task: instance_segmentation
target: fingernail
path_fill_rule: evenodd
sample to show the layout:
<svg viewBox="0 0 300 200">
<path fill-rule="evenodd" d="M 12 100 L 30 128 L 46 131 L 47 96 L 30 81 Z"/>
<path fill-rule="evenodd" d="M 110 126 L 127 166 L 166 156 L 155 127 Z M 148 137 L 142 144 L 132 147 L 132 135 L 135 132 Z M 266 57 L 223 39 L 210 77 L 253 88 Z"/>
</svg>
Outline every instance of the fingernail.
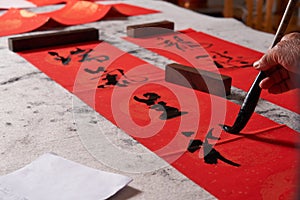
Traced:
<svg viewBox="0 0 300 200">
<path fill-rule="evenodd" d="M 253 67 L 256 68 L 260 67 L 259 66 L 259 61 L 257 61 L 253 63 Z"/>
</svg>

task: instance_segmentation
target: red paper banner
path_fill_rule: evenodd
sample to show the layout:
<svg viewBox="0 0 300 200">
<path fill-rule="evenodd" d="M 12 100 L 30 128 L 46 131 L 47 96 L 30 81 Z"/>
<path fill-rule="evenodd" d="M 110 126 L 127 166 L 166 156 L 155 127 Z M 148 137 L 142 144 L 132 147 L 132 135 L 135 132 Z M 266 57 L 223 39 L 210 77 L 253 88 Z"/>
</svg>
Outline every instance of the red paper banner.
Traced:
<svg viewBox="0 0 300 200">
<path fill-rule="evenodd" d="M 55 4 L 64 3 L 70 1 L 75 1 L 73 0 L 26 0 L 38 6 L 52 5 Z"/>
<path fill-rule="evenodd" d="M 58 10 L 46 13 L 38 14 L 31 12 L 25 10 L 12 8 L 7 11 L 4 15 L 0 16 L 0 36 L 22 33 L 30 31 L 35 30 L 45 25 L 50 19 L 56 22 L 47 24 L 53 26 L 64 25 L 75 25 L 88 23 L 97 21 L 102 19 L 106 16 L 115 16 L 121 15 L 126 17 L 129 16 L 143 15 L 146 14 L 156 13 L 159 11 L 121 3 L 117 4 L 103 5 L 94 3 L 87 1 L 69 1 L 64 7 Z"/>
<path fill-rule="evenodd" d="M 116 48 L 105 42 L 94 42 L 89 43 L 20 52 L 19 54 L 61 85 L 80 98 L 98 112 L 152 151 L 164 159 L 185 175 L 220 199 L 287 199 L 295 195 L 297 183 L 297 167 L 298 133 L 285 126 L 276 123 L 255 113 L 242 133 L 238 135 L 234 135 L 223 132 L 218 125 L 223 123 L 232 124 L 239 110 L 239 106 L 223 98 L 196 91 L 173 84 L 164 81 L 164 71 Z"/>
<path fill-rule="evenodd" d="M 5 13 L 1 16 L 0 17 L 0 36 L 2 36 L 21 33 L 28 32 L 36 29 L 40 27 L 46 23 L 49 19 L 50 18 L 46 16 L 42 16 L 28 11 L 20 9 L 11 8 Z"/>
<path fill-rule="evenodd" d="M 232 77 L 232 85 L 246 91 L 248 91 L 258 73 L 252 66 L 253 63 L 260 58 L 263 54 L 245 47 L 217 38 L 201 32 L 197 32 L 190 29 L 181 33 L 177 33 L 146 38 L 134 38 L 126 37 L 127 40 L 148 49 L 182 64 L 211 71 L 218 69 L 221 74 L 227 75 Z M 295 112 L 300 113 L 299 100 L 299 88 L 285 93 L 276 95 L 270 94 L 266 91 L 262 91 L 261 97 L 266 100 Z"/>
</svg>

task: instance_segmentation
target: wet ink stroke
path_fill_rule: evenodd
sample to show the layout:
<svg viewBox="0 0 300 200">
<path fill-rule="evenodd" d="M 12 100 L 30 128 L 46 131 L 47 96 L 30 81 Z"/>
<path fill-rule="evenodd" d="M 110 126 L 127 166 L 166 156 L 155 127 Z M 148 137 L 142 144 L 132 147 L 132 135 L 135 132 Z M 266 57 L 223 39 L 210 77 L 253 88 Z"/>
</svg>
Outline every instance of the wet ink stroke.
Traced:
<svg viewBox="0 0 300 200">
<path fill-rule="evenodd" d="M 146 98 L 140 98 L 136 96 L 133 97 L 134 100 L 141 103 L 144 103 L 149 107 L 147 108 L 152 109 L 158 111 L 162 111 L 162 113 L 159 118 L 162 120 L 166 120 L 181 116 L 181 115 L 186 114 L 187 114 L 187 112 L 183 112 L 178 109 L 178 108 L 170 106 L 168 106 L 166 102 L 162 101 L 156 102 L 161 98 L 159 94 L 149 92 L 142 95 Z"/>
<path fill-rule="evenodd" d="M 75 50 L 71 50 L 67 56 L 63 56 L 58 53 L 59 52 L 53 51 L 49 51 L 48 54 L 55 57 L 54 58 L 54 59 L 61 62 L 63 65 L 67 65 L 71 62 L 73 57 L 76 56 L 81 59 L 77 61 L 79 62 L 94 61 L 96 61 L 101 63 L 108 60 L 109 60 L 109 56 L 105 55 L 100 55 L 92 56 L 89 54 L 95 50 L 91 49 L 83 49 L 76 47 L 76 49 Z"/>
<path fill-rule="evenodd" d="M 101 83 L 96 87 L 98 88 L 105 88 L 113 86 L 126 87 L 131 83 L 134 82 L 144 82 L 148 80 L 148 78 L 146 77 L 130 77 L 126 76 L 123 69 L 119 68 L 108 71 L 102 66 L 100 66 L 95 70 L 88 68 L 84 68 L 84 71 L 90 74 L 95 75 L 97 74 L 99 76 L 91 78 L 91 80 L 99 78 L 102 83 Z M 95 51 L 92 49 L 84 49 L 76 47 L 75 50 L 71 50 L 67 56 L 63 56 L 61 55 L 57 52 L 53 51 L 49 51 L 48 53 L 49 55 L 54 57 L 55 60 L 59 61 L 64 65 L 69 65 L 74 57 L 77 58 L 76 61 L 81 63 L 84 62 L 91 62 L 93 61 L 97 63 L 102 63 L 109 60 L 110 58 L 109 56 L 105 55 L 90 55 Z M 124 80 L 120 80 L 123 76 Z"/>
<path fill-rule="evenodd" d="M 204 155 L 204 162 L 208 164 L 218 164 L 218 160 L 220 160 L 230 165 L 238 167 L 241 165 L 228 159 L 221 155 L 221 153 L 214 148 L 213 149 L 213 145 L 209 144 L 208 139 L 219 140 L 219 137 L 216 137 L 212 135 L 213 131 L 213 127 L 207 134 L 204 142 L 198 139 L 193 140 L 195 139 L 190 140 L 187 150 L 191 153 L 193 153 L 202 148 L 200 147 L 202 147 Z"/>
</svg>

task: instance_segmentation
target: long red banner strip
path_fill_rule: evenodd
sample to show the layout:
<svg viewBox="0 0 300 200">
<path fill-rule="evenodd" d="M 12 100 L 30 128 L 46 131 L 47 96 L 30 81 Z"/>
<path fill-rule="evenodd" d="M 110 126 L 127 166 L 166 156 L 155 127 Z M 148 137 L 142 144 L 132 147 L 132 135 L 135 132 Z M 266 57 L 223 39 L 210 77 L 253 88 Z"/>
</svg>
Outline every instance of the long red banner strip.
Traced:
<svg viewBox="0 0 300 200">
<path fill-rule="evenodd" d="M 123 3 L 103 5 L 87 1 L 69 1 L 64 7 L 58 10 L 46 13 L 37 14 L 32 12 L 21 9 L 17 9 L 13 8 L 10 9 L 0 17 L 0 36 L 22 33 L 32 31 L 37 29 L 45 25 L 46 27 L 46 23 L 52 20 L 60 25 L 75 25 L 93 22 L 99 20 L 108 15 L 113 16 L 117 15 L 128 16 L 144 15 L 145 14 L 157 13 L 158 11 L 127 4 Z M 52 27 L 54 23 L 49 23 Z"/>
<path fill-rule="evenodd" d="M 191 30 L 186 30 L 185 34 L 177 33 L 144 38 L 133 38 L 127 37 L 125 39 L 157 53 L 184 65 L 191 66 L 208 70 L 215 70 L 218 68 L 219 72 L 232 77 L 232 85 L 246 91 L 248 91 L 258 73 L 259 72 L 252 67 L 253 62 L 257 61 L 263 54 L 248 48 L 220 39 L 204 33 Z M 295 112 L 300 113 L 299 96 L 299 88 L 285 93 L 275 95 L 271 94 L 266 91 L 262 91 L 261 97 L 266 100 Z M 214 64 L 207 65 L 207 55 L 214 61 Z M 204 51 L 199 51 L 199 45 L 207 51 L 207 53 L 201 53 Z"/>
<path fill-rule="evenodd" d="M 232 124 L 239 110 L 239 106 L 222 98 L 168 83 L 164 81 L 164 71 L 114 47 L 105 42 L 87 43 L 21 52 L 18 54 L 26 59 L 58 83 L 77 96 L 98 112 L 152 151 L 164 159 L 185 175 L 220 199 L 288 199 L 295 195 L 297 184 L 297 167 L 298 133 L 283 125 L 278 124 L 255 113 L 244 131 L 238 135 L 233 135 L 223 132 L 219 126 L 220 123 Z"/>
<path fill-rule="evenodd" d="M 26 0 L 38 6 L 43 6 L 56 4 L 63 3 L 70 1 L 75 1 L 73 0 Z"/>
</svg>

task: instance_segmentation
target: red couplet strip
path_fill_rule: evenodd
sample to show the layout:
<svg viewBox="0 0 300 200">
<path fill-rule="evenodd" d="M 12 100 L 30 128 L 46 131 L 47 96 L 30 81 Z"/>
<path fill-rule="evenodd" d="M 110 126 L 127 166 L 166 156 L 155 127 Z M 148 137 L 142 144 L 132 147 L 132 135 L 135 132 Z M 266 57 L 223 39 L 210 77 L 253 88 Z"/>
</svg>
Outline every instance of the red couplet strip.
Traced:
<svg viewBox="0 0 300 200">
<path fill-rule="evenodd" d="M 15 34 L 27 32 L 34 30 L 40 27 L 46 23 L 49 19 L 49 17 L 36 14 L 22 9 L 18 9 L 12 8 L 5 13 L 1 16 L 0 17 L 0 36 L 3 36 Z"/>
<path fill-rule="evenodd" d="M 87 23 L 97 21 L 101 19 L 107 15 L 113 7 L 116 11 L 125 16 L 130 16 L 146 14 L 155 13 L 159 11 L 157 11 L 140 7 L 127 4 L 110 4 L 104 5 L 91 2 L 87 1 L 71 1 L 66 4 L 66 6 L 59 10 L 54 11 L 49 13 L 44 13 L 44 15 L 49 16 L 56 21 L 62 24 L 67 25 L 74 25 Z"/>
<path fill-rule="evenodd" d="M 27 32 L 37 29 L 46 24 L 50 19 L 56 22 L 48 25 L 57 26 L 57 24 L 66 25 L 75 25 L 88 23 L 97 21 L 103 18 L 109 14 L 113 16 L 117 14 L 124 16 L 130 16 L 148 14 L 155 13 L 159 11 L 144 8 L 123 3 L 117 4 L 104 5 L 98 4 L 88 1 L 75 1 L 71 0 L 73 1 L 68 1 L 66 5 L 61 9 L 46 13 L 37 14 L 24 10 L 12 8 L 0 17 L 0 36 L 10 35 L 15 34 Z M 48 4 L 62 1 L 36 1 L 36 3 L 43 3 Z"/>
<path fill-rule="evenodd" d="M 221 74 L 227 75 L 232 77 L 232 85 L 241 89 L 248 91 L 258 73 L 258 70 L 253 69 L 252 64 L 262 56 L 262 53 L 209 35 L 204 33 L 191 30 L 186 30 L 184 34 L 177 33 L 152 37 L 146 38 L 131 38 L 127 37 L 126 39 L 143 47 L 151 50 L 159 54 L 169 58 L 179 63 L 198 68 L 213 71 L 218 69 Z M 282 94 L 276 95 L 270 94 L 266 91 L 262 91 L 262 98 L 295 112 L 300 113 L 299 96 L 299 88 Z"/>
<path fill-rule="evenodd" d="M 103 18 L 109 11 L 111 9 L 111 5 L 101 5 L 87 1 L 70 1 L 61 9 L 51 12 L 42 14 L 50 17 L 56 21 L 64 25 L 74 25 L 87 23 L 97 21 Z"/>
<path fill-rule="evenodd" d="M 35 5 L 39 6 L 43 6 L 56 4 L 69 2 L 72 1 L 78 1 L 76 0 L 26 0 L 28 1 L 35 4 Z M 84 0 L 86 1 L 90 1 L 92 2 L 97 0 Z"/>
<path fill-rule="evenodd" d="M 151 9 L 149 9 L 141 7 L 128 4 L 123 3 L 119 3 L 117 4 L 112 4 L 112 5 L 117 11 L 126 16 L 133 16 L 140 15 L 151 14 L 158 13 L 159 11 Z"/>
<path fill-rule="evenodd" d="M 164 71 L 116 48 L 105 42 L 92 42 L 61 47 L 57 47 L 20 52 L 19 54 L 68 90 L 80 98 L 91 107 L 152 151 L 168 162 L 185 175 L 217 197 L 223 199 L 287 199 L 296 193 L 297 155 L 298 133 L 285 126 L 276 123 L 255 113 L 242 133 L 238 135 L 233 135 L 223 132 L 219 125 L 224 123 L 229 124 L 233 123 L 239 110 L 239 106 L 222 98 L 186 88 L 164 81 Z"/>
<path fill-rule="evenodd" d="M 35 4 L 35 5 L 40 6 L 50 5 L 62 3 L 69 1 L 71 0 L 26 0 L 28 1 Z"/>
</svg>

